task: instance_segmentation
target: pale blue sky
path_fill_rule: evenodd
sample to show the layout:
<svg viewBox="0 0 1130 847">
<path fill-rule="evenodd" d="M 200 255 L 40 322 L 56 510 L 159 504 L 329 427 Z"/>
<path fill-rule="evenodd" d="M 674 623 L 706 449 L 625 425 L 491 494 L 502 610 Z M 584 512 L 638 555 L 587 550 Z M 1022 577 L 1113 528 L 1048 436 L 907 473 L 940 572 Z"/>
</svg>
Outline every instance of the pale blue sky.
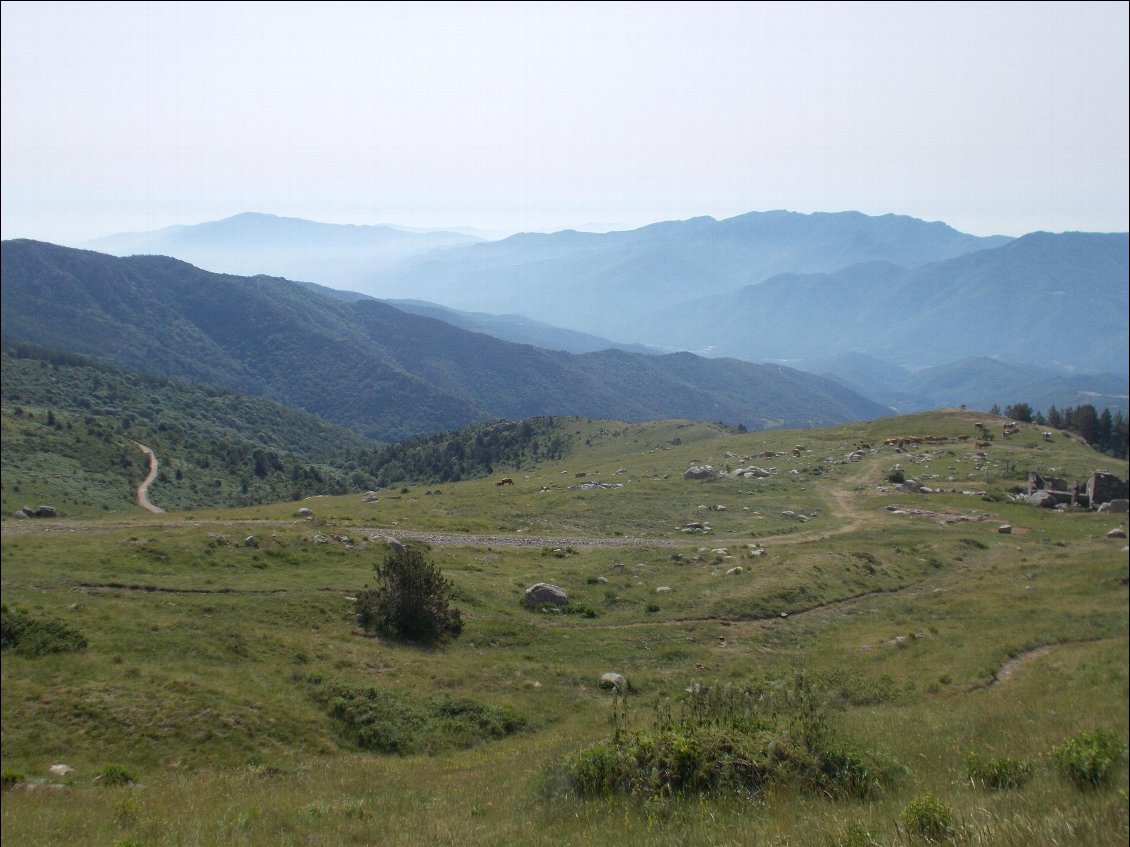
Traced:
<svg viewBox="0 0 1130 847">
<path fill-rule="evenodd" d="M 658 220 L 761 210 L 894 212 L 947 223 L 976 234 L 1077 230 L 1126 231 L 1128 225 L 1128 3 L 839 3 L 657 4 L 67 3 L 2 3 L 2 235 L 64 242 L 258 211 L 332 222 L 474 227 L 507 231 L 592 225 L 622 228 Z"/>
</svg>

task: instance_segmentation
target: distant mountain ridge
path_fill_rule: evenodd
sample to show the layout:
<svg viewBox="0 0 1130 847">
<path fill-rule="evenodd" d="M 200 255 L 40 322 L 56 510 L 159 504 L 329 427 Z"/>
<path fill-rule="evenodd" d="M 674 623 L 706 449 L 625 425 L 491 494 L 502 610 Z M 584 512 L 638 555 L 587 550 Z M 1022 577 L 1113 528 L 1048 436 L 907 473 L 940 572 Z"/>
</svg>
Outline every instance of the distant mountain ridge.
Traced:
<svg viewBox="0 0 1130 847">
<path fill-rule="evenodd" d="M 965 405 L 971 408 L 984 409 L 1021 402 L 1029 404 L 1033 410 L 1045 412 L 1053 406 L 1061 409 L 1088 404 L 1130 415 L 1130 391 L 1127 375 L 1115 373 L 1071 374 L 1040 366 L 1011 363 L 985 357 L 970 358 L 926 368 L 912 372 L 862 354 L 846 354 L 827 359 L 805 361 L 803 369 L 827 376 L 902 413 Z"/>
<path fill-rule="evenodd" d="M 690 299 L 725 294 L 784 272 L 801 273 L 834 272 L 859 263 L 885 262 L 909 268 L 1008 243 L 1007 236 L 982 238 L 962 233 L 944 224 L 895 215 L 874 217 L 855 212 L 804 214 L 776 211 L 751 213 L 719 221 L 709 217 L 663 222 L 624 232 L 530 234 L 423 255 L 373 275 L 370 281 L 356 290 L 388 298 L 405 297 L 424 299 L 467 311 L 522 314 L 530 318 L 604 336 L 647 343 L 640 333 L 653 315 Z"/>
<path fill-rule="evenodd" d="M 191 225 L 178 225 L 154 231 L 116 234 L 88 241 L 80 247 L 114 255 L 163 255 L 175 257 L 211 271 L 249 276 L 264 274 L 331 284 L 348 284 L 356 277 L 396 263 L 421 252 L 481 241 L 477 236 L 447 231 L 412 231 L 385 225 L 338 225 L 250 212 L 220 220 Z"/>
<path fill-rule="evenodd" d="M 697 349 L 709 338 L 712 353 L 752 360 L 817 358 L 860 352 L 908 367 L 934 365 L 979 356 L 1046 365 L 1057 364 L 1094 372 L 1127 370 L 1130 246 L 1127 234 L 1033 233 L 1000 246 L 908 270 L 886 263 L 858 265 L 830 274 L 785 274 L 727 294 L 688 301 L 656 314 L 654 334 L 643 333 L 643 341 L 666 338 L 671 345 Z"/>
<path fill-rule="evenodd" d="M 87 355 L 139 370 L 225 386 L 300 408 L 374 438 L 391 439 L 455 428 L 474 421 L 562 414 L 611 419 L 687 418 L 724 421 L 756 428 L 779 425 L 806 426 L 885 415 L 889 410 L 831 381 L 784 367 L 705 359 L 688 354 L 646 356 L 618 351 L 573 355 L 504 342 L 369 300 L 348 301 L 327 297 L 286 280 L 213 274 L 168 257 L 144 256 L 125 259 L 21 239 L 2 243 L 3 338 Z"/>
</svg>

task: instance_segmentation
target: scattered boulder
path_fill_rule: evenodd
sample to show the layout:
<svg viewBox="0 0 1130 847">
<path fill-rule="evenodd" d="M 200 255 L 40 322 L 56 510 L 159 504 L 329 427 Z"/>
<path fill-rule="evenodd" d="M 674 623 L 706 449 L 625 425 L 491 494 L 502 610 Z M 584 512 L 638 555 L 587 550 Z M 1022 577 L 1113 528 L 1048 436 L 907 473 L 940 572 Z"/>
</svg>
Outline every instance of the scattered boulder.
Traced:
<svg viewBox="0 0 1130 847">
<path fill-rule="evenodd" d="M 1124 514 L 1128 513 L 1128 507 L 1130 507 L 1130 500 L 1124 499 L 1116 499 L 1103 503 L 1098 507 L 1097 511 L 1107 513 L 1119 513 Z"/>
<path fill-rule="evenodd" d="M 734 576 L 742 574 L 744 572 L 744 568 L 741 566 L 736 566 L 729 569 L 725 572 L 727 576 Z"/>
<path fill-rule="evenodd" d="M 670 586 L 665 585 L 661 585 L 656 588 L 656 593 L 664 593 L 669 592 L 672 590 Z"/>
<path fill-rule="evenodd" d="M 297 510 L 296 515 L 300 517 L 306 518 L 314 516 L 314 511 L 307 507 L 302 507 Z"/>
<path fill-rule="evenodd" d="M 684 472 L 683 477 L 686 480 L 712 480 L 717 479 L 720 475 L 716 469 L 709 465 L 693 465 Z"/>
<path fill-rule="evenodd" d="M 606 672 L 601 676 L 600 683 L 601 688 L 617 690 L 624 690 L 627 685 L 626 679 L 622 674 L 614 672 Z"/>
<path fill-rule="evenodd" d="M 1110 538 L 1126 538 L 1127 534 L 1125 530 L 1121 528 L 1116 528 L 1109 531 L 1105 534 L 1105 537 Z"/>
<path fill-rule="evenodd" d="M 396 538 L 390 536 L 385 538 L 385 542 L 389 548 L 391 548 L 394 552 L 401 553 L 405 552 L 407 548 Z"/>
<path fill-rule="evenodd" d="M 997 532 L 1001 534 L 1011 534 L 1013 529 L 1011 525 L 1006 524 L 998 527 Z"/>
<path fill-rule="evenodd" d="M 250 535 L 245 538 L 244 542 L 244 546 L 251 548 L 257 548 L 259 544 L 258 539 L 254 535 Z"/>
<path fill-rule="evenodd" d="M 526 589 L 524 595 L 524 604 L 529 607 L 534 607 L 548 604 L 562 607 L 568 605 L 567 591 L 559 587 L 548 583 L 538 583 Z"/>
<path fill-rule="evenodd" d="M 60 763 L 51 765 L 48 769 L 49 773 L 55 776 L 66 776 L 74 772 L 74 769 L 68 765 Z"/>
<path fill-rule="evenodd" d="M 21 516 L 31 518 L 53 518 L 58 517 L 58 511 L 55 507 L 47 505 L 42 505 L 35 507 L 24 506 L 20 511 L 16 513 L 17 518 Z"/>
<path fill-rule="evenodd" d="M 1055 508 L 1057 501 L 1053 495 L 1046 491 L 1040 490 L 1029 495 L 1028 500 L 1032 505 L 1044 508 Z"/>
<path fill-rule="evenodd" d="M 379 492 L 370 490 L 363 493 L 362 498 L 362 502 L 366 503 L 379 502 Z"/>
</svg>

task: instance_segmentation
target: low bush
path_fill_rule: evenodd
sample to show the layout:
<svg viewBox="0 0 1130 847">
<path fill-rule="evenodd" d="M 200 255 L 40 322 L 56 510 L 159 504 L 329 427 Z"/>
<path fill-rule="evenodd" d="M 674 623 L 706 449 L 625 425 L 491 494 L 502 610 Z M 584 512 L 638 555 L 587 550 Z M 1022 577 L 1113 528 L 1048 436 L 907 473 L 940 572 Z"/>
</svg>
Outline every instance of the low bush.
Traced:
<svg viewBox="0 0 1130 847">
<path fill-rule="evenodd" d="M 900 820 L 908 832 L 932 842 L 948 838 L 953 834 L 953 812 L 933 794 L 927 793 L 913 798 L 901 811 Z"/>
<path fill-rule="evenodd" d="M 420 753 L 433 753 L 448 749 L 469 748 L 488 741 L 500 739 L 524 729 L 528 723 L 525 718 L 509 707 L 492 705 L 472 700 L 447 697 L 419 698 L 397 689 L 367 688 L 352 688 L 342 685 L 328 685 L 323 688 L 315 682 L 314 697 L 328 709 L 329 713 L 338 723 L 344 739 L 351 745 L 366 751 L 404 755 Z"/>
<path fill-rule="evenodd" d="M 967 759 L 967 772 L 972 784 L 995 790 L 1021 787 L 1030 779 L 1033 769 L 1031 763 L 1013 760 L 1008 758 L 981 758 L 977 753 L 970 753 Z"/>
<path fill-rule="evenodd" d="M 51 653 L 78 651 L 87 647 L 87 640 L 78 630 L 55 618 L 48 616 L 34 616 L 27 609 L 3 605 L 0 609 L 0 650 L 12 649 L 21 654 L 31 656 L 39 656 Z"/>
<path fill-rule="evenodd" d="M 6 768 L 0 774 L 0 785 L 5 790 L 9 789 L 26 780 L 26 775 L 21 772 Z"/>
<path fill-rule="evenodd" d="M 863 755 L 836 746 L 828 729 L 825 692 L 815 690 L 800 674 L 786 682 L 770 682 L 758 688 L 692 688 L 678 715 L 658 715 L 650 727 L 627 728 L 625 718 L 618 717 L 613 736 L 573 755 L 564 766 L 573 791 L 580 796 L 624 795 L 650 797 L 693 794 L 757 796 L 770 784 L 788 785 L 802 792 L 833 797 L 868 798 L 888 780 L 888 774 Z"/>
<path fill-rule="evenodd" d="M 1060 773 L 1082 790 L 1096 789 L 1109 785 L 1126 755 L 1126 748 L 1114 734 L 1101 728 L 1093 731 L 1083 731 L 1065 741 L 1061 746 L 1052 749 L 1052 759 Z"/>
</svg>

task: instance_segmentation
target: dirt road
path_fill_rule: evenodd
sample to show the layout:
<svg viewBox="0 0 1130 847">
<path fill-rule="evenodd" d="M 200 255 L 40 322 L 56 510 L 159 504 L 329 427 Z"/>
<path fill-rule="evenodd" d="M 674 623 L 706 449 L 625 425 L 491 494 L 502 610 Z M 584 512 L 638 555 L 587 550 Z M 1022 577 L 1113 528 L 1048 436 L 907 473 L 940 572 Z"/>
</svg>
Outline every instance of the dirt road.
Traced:
<svg viewBox="0 0 1130 847">
<path fill-rule="evenodd" d="M 152 504 L 148 496 L 148 488 L 157 476 L 159 464 L 156 456 L 153 450 L 145 445 L 135 442 L 138 448 L 148 457 L 150 470 L 147 476 L 137 488 L 137 502 L 140 507 L 152 513 L 164 513 L 163 509 Z"/>
</svg>

